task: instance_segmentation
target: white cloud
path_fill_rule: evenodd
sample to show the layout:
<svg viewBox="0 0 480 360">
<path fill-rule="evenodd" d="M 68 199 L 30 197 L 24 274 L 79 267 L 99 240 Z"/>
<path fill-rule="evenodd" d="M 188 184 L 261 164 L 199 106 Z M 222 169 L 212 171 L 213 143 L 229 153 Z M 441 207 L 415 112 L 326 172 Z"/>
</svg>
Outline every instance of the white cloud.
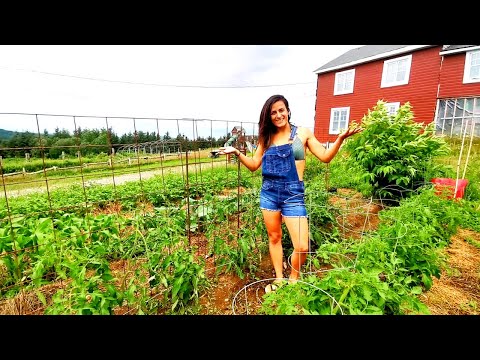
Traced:
<svg viewBox="0 0 480 360">
<path fill-rule="evenodd" d="M 17 113 L 67 115 L 77 115 L 77 123 L 82 116 L 97 116 L 97 120 L 91 122 L 99 127 L 105 127 L 105 117 L 110 118 L 109 125 L 116 127 L 119 135 L 133 130 L 133 118 L 151 118 L 143 126 L 150 131 L 156 131 L 156 119 L 179 119 L 186 118 L 224 120 L 235 126 L 235 122 L 257 123 L 261 108 L 265 100 L 272 94 L 279 93 L 286 96 L 292 109 L 292 120 L 295 124 L 313 129 L 316 83 L 315 69 L 345 52 L 361 45 L 236 45 L 192 45 L 153 45 L 0 45 L 0 113 Z M 38 131 L 35 116 L 24 118 L 0 115 L 0 129 Z M 74 127 L 73 118 L 43 117 L 40 123 L 40 131 L 46 128 L 50 133 L 57 127 L 72 131 Z M 160 134 L 171 128 L 175 134 L 179 131 L 187 136 L 195 134 L 184 123 L 180 129 L 177 120 L 161 120 Z M 225 133 L 222 123 L 202 121 L 200 130 L 210 134 L 212 123 L 217 133 Z M 266 86 L 264 85 L 299 84 L 286 86 Z M 128 117 L 121 121 L 112 117 Z"/>
</svg>

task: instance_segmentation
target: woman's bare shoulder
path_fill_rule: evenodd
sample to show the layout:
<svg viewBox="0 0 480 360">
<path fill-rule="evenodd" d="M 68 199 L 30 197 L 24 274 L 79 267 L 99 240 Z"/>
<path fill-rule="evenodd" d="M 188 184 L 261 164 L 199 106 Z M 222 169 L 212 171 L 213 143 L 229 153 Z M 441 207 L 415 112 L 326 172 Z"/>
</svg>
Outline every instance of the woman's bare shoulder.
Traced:
<svg viewBox="0 0 480 360">
<path fill-rule="evenodd" d="M 297 129 L 297 133 L 303 138 L 307 139 L 313 135 L 312 131 L 308 128 L 304 127 L 298 127 Z"/>
</svg>

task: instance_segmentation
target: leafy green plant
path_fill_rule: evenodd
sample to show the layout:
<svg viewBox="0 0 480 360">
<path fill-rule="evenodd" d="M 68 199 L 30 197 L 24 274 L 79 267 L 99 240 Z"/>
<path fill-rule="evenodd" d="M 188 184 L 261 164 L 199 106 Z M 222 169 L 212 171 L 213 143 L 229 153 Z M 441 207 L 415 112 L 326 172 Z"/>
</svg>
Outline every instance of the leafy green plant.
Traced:
<svg viewBox="0 0 480 360">
<path fill-rule="evenodd" d="M 435 135 L 435 124 L 431 123 L 427 125 L 414 120 L 414 114 L 408 102 L 401 106 L 395 115 L 389 115 L 384 101 L 379 100 L 376 106 L 363 117 L 361 123 L 365 130 L 346 142 L 344 148 L 351 155 L 346 159 L 354 166 L 360 166 L 364 171 L 363 180 L 372 185 L 374 194 L 379 197 L 396 199 L 402 197 L 403 193 L 399 191 L 399 187 L 414 189 L 419 185 L 431 181 L 425 178 L 426 169 L 434 165 L 431 161 L 433 157 L 448 153 L 450 149 L 443 139 Z"/>
<path fill-rule="evenodd" d="M 56 292 L 52 299 L 52 304 L 46 308 L 45 313 L 53 315 L 57 314 L 98 315 L 112 315 L 115 308 L 123 303 L 124 296 L 122 292 L 117 289 L 115 285 L 115 279 L 111 274 L 107 260 L 100 261 L 95 260 L 84 265 L 70 262 L 69 265 L 71 272 L 72 280 L 65 289 L 61 289 Z M 89 274 L 86 269 L 93 266 L 94 270 L 94 274 Z M 43 300 L 46 305 L 45 298 Z"/>
<path fill-rule="evenodd" d="M 206 285 L 205 268 L 203 261 L 194 260 L 194 250 L 178 249 L 161 259 L 156 270 L 155 276 L 159 276 L 159 281 L 164 287 L 163 299 L 164 305 L 171 304 L 168 313 L 176 313 L 183 314 L 188 313 L 189 306 L 192 304 L 197 304 L 199 299 L 199 291 L 203 289 Z"/>
</svg>

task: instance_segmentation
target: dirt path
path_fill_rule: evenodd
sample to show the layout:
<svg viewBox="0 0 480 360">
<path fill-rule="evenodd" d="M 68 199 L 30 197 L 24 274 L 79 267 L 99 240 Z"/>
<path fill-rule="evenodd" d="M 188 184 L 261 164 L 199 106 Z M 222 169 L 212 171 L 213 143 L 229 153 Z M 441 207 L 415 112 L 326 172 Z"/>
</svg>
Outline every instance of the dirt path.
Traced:
<svg viewBox="0 0 480 360">
<path fill-rule="evenodd" d="M 155 176 L 160 175 L 160 176 L 175 173 L 179 174 L 182 173 L 186 175 L 187 167 L 184 163 L 184 165 L 169 167 L 164 167 L 163 169 L 146 171 L 141 171 L 129 174 L 114 175 L 109 177 L 85 181 L 85 185 L 107 185 L 115 183 L 117 185 L 123 184 L 127 182 L 134 181 L 146 180 Z M 199 172 L 223 165 L 225 165 L 225 161 L 212 161 L 210 162 L 205 162 L 190 164 L 188 166 L 188 172 Z"/>
<path fill-rule="evenodd" d="M 421 301 L 428 307 L 433 315 L 479 315 L 480 295 L 480 246 L 480 234 L 470 230 L 460 229 L 451 239 L 451 244 L 445 249 L 448 259 L 448 265 L 447 269 L 443 270 L 440 278 L 434 278 L 432 288 L 420 296 Z"/>
</svg>

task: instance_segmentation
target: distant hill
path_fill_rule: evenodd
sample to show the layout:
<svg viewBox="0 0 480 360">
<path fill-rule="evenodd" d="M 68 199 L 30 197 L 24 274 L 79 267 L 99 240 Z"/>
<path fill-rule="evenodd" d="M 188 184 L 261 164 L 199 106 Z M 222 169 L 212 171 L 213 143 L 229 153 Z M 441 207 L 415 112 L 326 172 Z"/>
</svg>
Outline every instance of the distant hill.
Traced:
<svg viewBox="0 0 480 360">
<path fill-rule="evenodd" d="M 2 129 L 0 129 L 0 140 L 8 140 L 14 136 L 15 132 L 13 131 L 6 130 Z"/>
</svg>

